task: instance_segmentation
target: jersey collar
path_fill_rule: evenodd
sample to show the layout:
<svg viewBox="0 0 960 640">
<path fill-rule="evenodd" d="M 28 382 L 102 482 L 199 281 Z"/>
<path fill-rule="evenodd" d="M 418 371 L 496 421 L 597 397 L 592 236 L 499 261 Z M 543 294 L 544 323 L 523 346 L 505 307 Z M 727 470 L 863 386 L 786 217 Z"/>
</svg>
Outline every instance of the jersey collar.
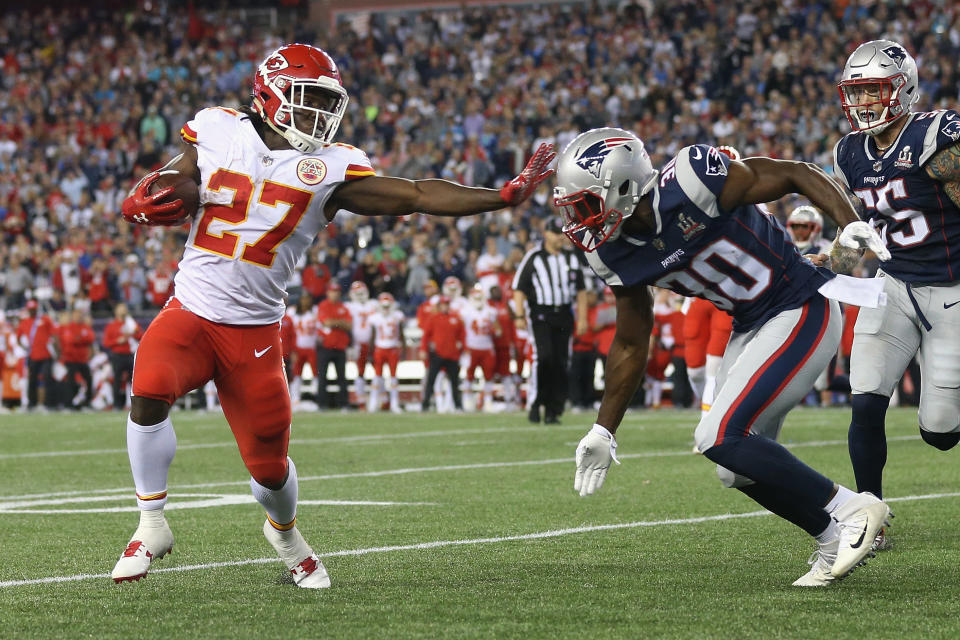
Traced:
<svg viewBox="0 0 960 640">
<path fill-rule="evenodd" d="M 912 111 L 908 116 L 908 118 L 894 142 L 881 156 L 881 159 L 885 158 L 891 154 L 894 150 L 898 148 L 902 137 L 916 115 Z M 864 135 L 864 148 L 867 158 L 872 161 L 878 159 L 874 156 L 869 143 L 873 136 Z"/>
</svg>

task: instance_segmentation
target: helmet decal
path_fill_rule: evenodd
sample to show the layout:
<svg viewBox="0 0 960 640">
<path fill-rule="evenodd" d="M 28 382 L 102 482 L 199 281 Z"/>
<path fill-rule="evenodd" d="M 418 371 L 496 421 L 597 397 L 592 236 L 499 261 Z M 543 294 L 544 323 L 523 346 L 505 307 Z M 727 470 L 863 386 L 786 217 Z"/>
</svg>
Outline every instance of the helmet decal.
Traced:
<svg viewBox="0 0 960 640">
<path fill-rule="evenodd" d="M 892 45 L 880 51 L 885 54 L 896 64 L 898 68 L 902 68 L 902 67 L 907 55 L 902 47 L 896 45 Z"/>
<path fill-rule="evenodd" d="M 581 152 L 575 159 L 575 163 L 583 169 L 587 171 L 596 178 L 600 179 L 600 168 L 604 160 L 612 150 L 620 146 L 623 146 L 634 140 L 632 138 L 624 137 L 611 137 L 594 143 Z"/>
</svg>

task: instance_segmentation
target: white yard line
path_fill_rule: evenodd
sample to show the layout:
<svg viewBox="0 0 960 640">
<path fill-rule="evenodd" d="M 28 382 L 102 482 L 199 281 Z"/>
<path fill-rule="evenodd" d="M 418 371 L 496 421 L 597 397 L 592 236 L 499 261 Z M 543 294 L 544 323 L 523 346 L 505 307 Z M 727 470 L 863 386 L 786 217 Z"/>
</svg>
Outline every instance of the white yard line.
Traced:
<svg viewBox="0 0 960 640">
<path fill-rule="evenodd" d="M 386 442 L 401 439 L 409 439 L 455 435 L 464 435 L 544 431 L 543 427 L 521 427 L 513 427 L 443 430 L 390 434 L 379 434 L 317 438 L 294 438 L 290 440 L 290 445 L 311 445 L 345 443 L 371 443 Z M 108 449 L 63 450 L 0 454 L 0 460 L 99 455 L 126 454 L 126 448 L 110 448 Z M 236 447 L 236 442 L 231 440 L 214 443 L 187 443 L 178 445 L 177 451 L 214 448 Z M 583 427 L 579 425 L 570 425 L 565 427 L 555 427 L 550 430 L 565 429 L 582 431 Z"/>
<path fill-rule="evenodd" d="M 516 535 L 455 540 L 441 540 L 412 544 L 362 548 L 317 554 L 322 558 L 365 555 L 375 553 L 431 549 L 447 547 L 546 539 L 591 532 L 677 525 L 690 525 L 708 522 L 748 518 L 772 515 L 766 510 L 743 513 L 732 513 L 677 519 L 606 524 L 553 530 Z M 204 570 L 235 566 L 277 563 L 278 558 L 255 558 L 235 561 L 197 564 L 153 569 L 151 574 Z M 0 588 L 53 583 L 73 582 L 94 579 L 110 579 L 110 574 L 98 574 L 81 574 L 21 580 L 0 581 Z M 953 492 L 888 498 L 886 502 L 901 502 L 960 497 L 960 492 Z"/>
<path fill-rule="evenodd" d="M 435 472 L 560 464 L 573 464 L 572 451 L 570 457 L 539 460 L 498 462 L 407 468 L 373 471 L 307 476 L 300 476 L 298 481 L 303 482 L 391 476 Z M 0 495 L 0 500 L 19 500 L 65 496 L 122 493 L 133 492 L 132 486 L 106 489 L 95 489 L 8 496 Z M 173 485 L 167 489 L 174 493 L 179 490 L 194 489 L 204 489 L 239 486 L 249 486 L 249 480 Z M 619 454 L 619 459 L 636 459 L 693 456 L 689 450 L 681 451 L 661 451 Z M 818 447 L 848 445 L 846 440 L 826 440 L 796 443 L 783 443 L 789 448 Z M 888 441 L 919 440 L 919 436 L 895 436 L 887 439 Z"/>
</svg>

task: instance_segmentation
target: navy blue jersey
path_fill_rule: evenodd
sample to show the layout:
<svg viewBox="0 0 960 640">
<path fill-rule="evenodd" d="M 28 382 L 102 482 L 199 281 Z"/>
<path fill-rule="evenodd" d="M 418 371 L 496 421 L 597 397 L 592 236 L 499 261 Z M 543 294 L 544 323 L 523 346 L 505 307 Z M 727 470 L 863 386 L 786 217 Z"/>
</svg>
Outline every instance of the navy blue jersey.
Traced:
<svg viewBox="0 0 960 640">
<path fill-rule="evenodd" d="M 840 140 L 834 150 L 836 176 L 865 204 L 865 218 L 879 231 L 893 257 L 880 265 L 884 271 L 904 281 L 914 283 L 952 282 L 960 278 L 960 210 L 944 191 L 943 184 L 926 174 L 925 165 L 938 151 L 956 144 L 960 138 L 960 115 L 951 109 L 931 112 L 911 113 L 896 142 L 879 158 L 871 136 L 861 132 L 850 133 Z"/>
<path fill-rule="evenodd" d="M 732 314 L 734 331 L 749 331 L 779 312 L 800 306 L 834 275 L 830 270 L 818 268 L 800 256 L 783 227 L 756 205 L 742 206 L 725 212 L 717 200 L 727 178 L 728 157 L 706 144 L 683 148 L 661 171 L 659 180 L 652 193 L 655 232 L 631 237 L 625 232 L 586 255 L 590 266 L 610 286 L 656 285 L 684 295 L 704 298 Z"/>
</svg>

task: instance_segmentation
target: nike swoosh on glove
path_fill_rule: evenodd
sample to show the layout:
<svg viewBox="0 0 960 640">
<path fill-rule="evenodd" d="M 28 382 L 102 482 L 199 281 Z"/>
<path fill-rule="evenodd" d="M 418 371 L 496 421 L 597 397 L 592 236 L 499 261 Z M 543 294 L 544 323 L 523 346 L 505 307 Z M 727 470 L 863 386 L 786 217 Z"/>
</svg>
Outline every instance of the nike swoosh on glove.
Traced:
<svg viewBox="0 0 960 640">
<path fill-rule="evenodd" d="M 884 244 L 877 231 L 866 222 L 858 220 L 847 224 L 843 229 L 838 240 L 842 246 L 853 249 L 868 249 L 876 254 L 881 261 L 886 261 L 891 258 L 891 254 Z"/>
<path fill-rule="evenodd" d="M 603 484 L 607 472 L 612 462 L 620 463 L 616 456 L 617 443 L 613 434 L 599 424 L 595 424 L 588 434 L 581 439 L 576 450 L 576 470 L 574 488 L 582 496 L 589 495 L 600 489 Z"/>
<path fill-rule="evenodd" d="M 556 156 L 553 144 L 549 143 L 543 143 L 537 149 L 521 173 L 503 186 L 500 191 L 500 197 L 508 205 L 515 206 L 527 199 L 536 189 L 538 185 L 555 172 L 546 168 Z"/>
</svg>

